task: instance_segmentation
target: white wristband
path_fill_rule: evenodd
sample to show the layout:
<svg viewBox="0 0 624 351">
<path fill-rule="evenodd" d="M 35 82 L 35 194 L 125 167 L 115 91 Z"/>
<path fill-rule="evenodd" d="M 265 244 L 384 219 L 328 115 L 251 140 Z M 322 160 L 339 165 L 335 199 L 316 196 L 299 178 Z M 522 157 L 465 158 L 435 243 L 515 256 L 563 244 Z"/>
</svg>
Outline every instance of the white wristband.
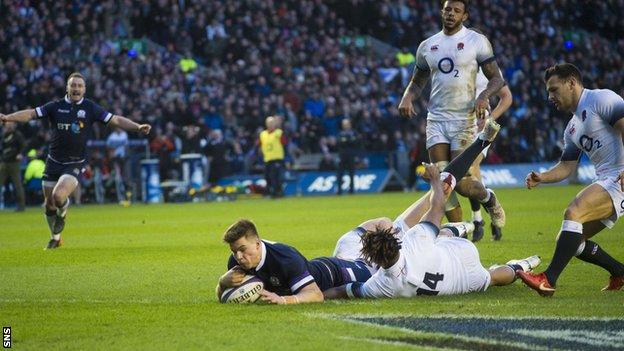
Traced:
<svg viewBox="0 0 624 351">
<path fill-rule="evenodd" d="M 354 295 L 352 289 L 352 283 L 350 283 L 345 286 L 347 295 L 350 298 L 354 298 Z"/>
</svg>

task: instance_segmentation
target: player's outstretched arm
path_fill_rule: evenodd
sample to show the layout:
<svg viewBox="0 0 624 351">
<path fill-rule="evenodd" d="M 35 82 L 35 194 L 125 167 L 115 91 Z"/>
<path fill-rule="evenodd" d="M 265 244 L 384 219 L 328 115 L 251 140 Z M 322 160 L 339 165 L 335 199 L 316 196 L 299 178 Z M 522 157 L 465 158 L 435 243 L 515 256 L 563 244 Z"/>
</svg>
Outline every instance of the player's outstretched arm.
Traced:
<svg viewBox="0 0 624 351">
<path fill-rule="evenodd" d="M 425 171 L 426 177 L 430 179 L 431 190 L 430 201 L 430 207 L 421 220 L 422 221 L 430 222 L 439 227 L 441 220 L 445 213 L 444 208 L 446 200 L 446 196 L 450 193 L 450 189 L 448 185 L 440 179 L 440 172 L 436 165 L 428 164 Z M 453 176 L 449 174 L 449 176 Z"/>
<path fill-rule="evenodd" d="M 482 119 L 486 117 L 486 112 L 489 105 L 489 98 L 497 93 L 505 84 L 504 80 L 500 74 L 500 70 L 496 61 L 492 60 L 481 67 L 484 74 L 488 80 L 488 83 L 486 87 L 477 98 L 475 102 L 475 110 L 477 117 Z"/>
<path fill-rule="evenodd" d="M 324 297 L 325 300 L 340 299 L 345 299 L 349 298 L 348 293 L 347 295 L 346 285 L 342 285 L 344 286 L 334 287 L 324 291 L 323 293 Z"/>
<path fill-rule="evenodd" d="M 398 108 L 401 116 L 409 118 L 415 115 L 415 111 L 413 105 L 413 101 L 420 96 L 429 79 L 430 75 L 430 70 L 422 70 L 416 67 L 415 67 L 410 81 L 404 92 Z"/>
<path fill-rule="evenodd" d="M 125 117 L 117 115 L 115 115 L 110 119 L 109 125 L 113 127 L 118 127 L 126 131 L 133 132 L 139 132 L 145 135 L 149 134 L 151 129 L 151 125 L 147 124 L 140 124 L 136 123 Z"/>
<path fill-rule="evenodd" d="M 388 289 L 384 288 L 377 275 L 372 275 L 374 276 L 364 283 L 360 282 L 354 282 L 341 286 L 332 288 L 324 291 L 323 293 L 326 300 L 335 299 L 359 299 L 382 298 L 389 298 L 393 296 Z M 393 277 L 396 273 L 392 273 Z"/>
<path fill-rule="evenodd" d="M 527 188 L 531 189 L 537 186 L 541 183 L 553 183 L 561 181 L 567 178 L 574 171 L 577 166 L 577 161 L 562 161 L 564 160 L 558 162 L 555 166 L 548 170 L 542 173 L 538 172 L 532 171 L 527 175 L 525 182 Z"/>
<path fill-rule="evenodd" d="M 274 304 L 297 304 L 302 303 L 323 302 L 324 298 L 323 293 L 315 282 L 313 282 L 300 290 L 297 294 L 293 295 L 281 296 L 263 289 L 260 293 L 260 297 L 263 301 Z"/>
<path fill-rule="evenodd" d="M 0 120 L 3 124 L 7 122 L 18 122 L 22 123 L 27 122 L 36 117 L 36 114 L 35 109 L 25 109 L 27 110 L 23 110 L 7 115 L 0 114 Z"/>
<path fill-rule="evenodd" d="M 510 108 L 513 102 L 513 96 L 508 86 L 509 85 L 505 85 L 498 91 L 497 95 L 500 99 L 498 103 L 491 113 L 491 117 L 496 120 Z"/>
<path fill-rule="evenodd" d="M 393 223 L 391 219 L 386 217 L 379 217 L 381 218 L 377 218 L 369 220 L 368 220 L 360 224 L 358 227 L 362 228 L 367 231 L 374 231 L 376 228 L 381 227 L 383 228 L 388 227 L 393 225 Z"/>
</svg>

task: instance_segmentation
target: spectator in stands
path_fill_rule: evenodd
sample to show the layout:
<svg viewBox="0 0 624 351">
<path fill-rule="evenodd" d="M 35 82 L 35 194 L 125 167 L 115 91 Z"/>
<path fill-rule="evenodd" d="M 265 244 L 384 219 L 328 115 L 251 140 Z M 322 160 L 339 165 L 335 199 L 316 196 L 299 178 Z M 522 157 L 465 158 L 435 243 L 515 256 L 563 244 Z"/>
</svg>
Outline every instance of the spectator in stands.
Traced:
<svg viewBox="0 0 624 351">
<path fill-rule="evenodd" d="M 200 153 L 201 151 L 202 138 L 200 133 L 202 129 L 198 126 L 194 125 L 188 125 L 183 128 L 184 138 L 181 139 L 182 145 L 181 154 L 185 154 Z"/>
<path fill-rule="evenodd" d="M 221 130 L 216 129 L 211 131 L 210 131 L 206 147 L 205 152 L 209 160 L 209 176 L 208 181 L 213 185 L 217 184 L 219 180 L 229 174 L 229 165 L 227 158 L 229 153 L 228 146 L 225 141 Z"/>
<path fill-rule="evenodd" d="M 62 92 L 64 76 L 74 69 L 82 70 L 93 83 L 92 96 L 97 103 L 124 111 L 136 111 L 139 119 L 164 129 L 168 121 L 176 121 L 177 126 L 195 124 L 213 108 L 216 116 L 205 125 L 211 129 L 221 129 L 227 142 L 239 142 L 245 155 L 250 148 L 246 144 L 263 120 L 263 110 L 276 111 L 285 117 L 284 129 L 294 131 L 292 145 L 308 153 L 318 152 L 318 140 L 331 132 L 333 121 L 329 121 L 329 132 L 324 119 L 333 108 L 340 117 L 349 118 L 364 140 L 373 140 L 379 127 L 391 137 L 398 128 L 407 133 L 419 132 L 424 120 L 415 118 L 409 125 L 396 125 L 377 120 L 372 111 L 388 103 L 395 107 L 396 94 L 403 90 L 399 63 L 395 55 L 368 45 L 364 35 L 371 35 L 414 54 L 416 45 L 438 27 L 439 4 L 425 1 L 377 0 L 266 3 L 261 0 L 239 1 L 143 1 L 123 2 L 128 11 L 91 0 L 71 3 L 66 0 L 53 2 L 0 2 L 0 110 L 17 110 L 36 105 Z M 610 2 L 608 6 L 592 6 L 593 2 L 559 2 L 543 0 L 516 2 L 476 0 L 471 2 L 472 23 L 487 24 L 481 29 L 490 37 L 505 77 L 518 102 L 500 122 L 508 128 L 516 119 L 518 137 L 511 136 L 505 148 L 500 148 L 498 154 L 503 162 L 553 161 L 560 153 L 560 123 L 568 117 L 545 105 L 544 91 L 533 83 L 541 80 L 542 67 L 563 60 L 576 62 L 585 73 L 587 86 L 607 87 L 624 96 L 624 78 L 619 69 L 624 63 L 624 41 L 617 39 L 622 2 Z M 31 148 L 44 144 L 43 124 L 19 126 Z M 119 42 L 125 34 L 129 38 L 147 37 L 163 47 L 140 44 L 135 52 Z M 186 75 L 178 64 L 188 49 L 198 67 Z M 422 98 L 415 102 L 417 113 L 422 116 L 427 102 Z M 527 141 L 532 149 L 548 150 L 538 154 L 520 146 Z M 532 143 L 542 131 L 542 146 Z M 97 136 L 107 138 L 104 130 L 95 130 Z M 51 13 L 59 14 L 55 21 L 48 21 Z M 367 152 L 375 143 L 370 141 L 363 149 Z M 73 11 L 63 11 L 69 4 Z M 243 133 L 233 132 L 242 126 Z M 200 110 L 193 107 L 199 100 Z"/>
<path fill-rule="evenodd" d="M 172 154 L 175 150 L 175 146 L 172 140 L 168 136 L 163 133 L 161 128 L 155 128 L 155 136 L 150 143 L 150 148 L 151 152 L 156 154 L 156 155 L 159 160 L 159 168 L 161 176 L 165 179 L 171 178 L 171 172 L 173 164 Z"/>
</svg>

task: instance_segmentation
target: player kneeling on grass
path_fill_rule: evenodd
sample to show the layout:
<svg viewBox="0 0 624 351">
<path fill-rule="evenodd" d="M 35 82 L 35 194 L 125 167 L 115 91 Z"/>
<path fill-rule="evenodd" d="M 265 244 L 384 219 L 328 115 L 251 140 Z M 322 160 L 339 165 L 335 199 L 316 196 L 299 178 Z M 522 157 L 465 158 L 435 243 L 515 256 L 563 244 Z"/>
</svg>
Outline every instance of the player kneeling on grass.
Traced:
<svg viewBox="0 0 624 351">
<path fill-rule="evenodd" d="M 429 197 L 428 208 L 420 222 L 405 233 L 401 240 L 397 236 L 397 230 L 390 226 L 366 231 L 361 238 L 362 243 L 361 256 L 369 262 L 380 266 L 379 270 L 365 283 L 356 282 L 324 291 L 325 299 L 356 297 L 409 297 L 419 295 L 458 294 L 486 290 L 489 285 L 508 285 L 516 279 L 516 271 L 530 271 L 540 263 L 539 257 L 533 256 L 523 260 L 511 261 L 506 265 L 487 270 L 481 265 L 476 247 L 468 240 L 454 236 L 453 231 L 449 228 L 440 229 L 440 223 L 443 216 L 446 198 L 453 188 L 456 179 L 463 176 L 479 153 L 492 141 L 500 127 L 489 119 L 481 136 L 461 154 L 449 164 L 442 176 L 434 165 L 427 165 L 426 176 L 431 179 L 431 193 L 424 196 Z"/>
<path fill-rule="evenodd" d="M 354 282 L 364 282 L 370 278 L 372 270 L 361 260 L 350 261 L 332 257 L 322 257 L 313 259 L 309 261 L 296 249 L 284 244 L 261 240 L 254 224 L 250 220 L 241 219 L 229 227 L 224 235 L 223 239 L 230 247 L 232 253 L 228 262 L 228 271 L 219 280 L 216 298 L 220 298 L 224 290 L 241 285 L 246 275 L 254 275 L 262 280 L 264 288 L 260 293 L 262 301 L 277 304 L 289 304 L 311 302 L 320 302 L 324 300 L 323 291 L 338 286 Z"/>
</svg>

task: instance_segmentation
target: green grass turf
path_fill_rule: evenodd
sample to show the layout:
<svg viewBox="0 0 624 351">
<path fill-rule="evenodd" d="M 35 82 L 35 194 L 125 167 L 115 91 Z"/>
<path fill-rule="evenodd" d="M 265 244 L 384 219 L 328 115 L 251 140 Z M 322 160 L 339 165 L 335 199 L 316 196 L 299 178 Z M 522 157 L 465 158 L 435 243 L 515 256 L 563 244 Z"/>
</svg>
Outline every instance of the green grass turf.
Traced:
<svg viewBox="0 0 624 351">
<path fill-rule="evenodd" d="M 219 276 L 225 271 L 228 249 L 219 239 L 229 223 L 243 217 L 254 219 L 263 238 L 291 244 L 309 258 L 331 254 L 338 237 L 366 219 L 382 216 L 395 217 L 422 193 L 392 193 L 360 196 L 242 200 L 226 203 L 199 203 L 155 205 L 136 205 L 126 208 L 116 205 L 71 207 L 64 235 L 65 247 L 52 251 L 41 250 L 49 239 L 42 209 L 30 208 L 24 213 L 0 212 L 0 325 L 12 327 L 14 350 L 203 349 L 308 349 L 313 350 L 372 349 L 403 349 L 409 346 L 370 343 L 359 339 L 370 337 L 401 336 L 402 331 L 348 323 L 333 317 L 360 314 L 390 314 L 524 316 L 621 317 L 624 310 L 624 293 L 600 293 L 608 278 L 608 272 L 574 259 L 559 280 L 557 293 L 550 299 L 541 298 L 518 281 L 507 287 L 495 287 L 486 292 L 459 296 L 390 300 L 334 302 L 298 306 L 220 305 L 214 297 L 214 288 Z M 478 246 L 484 266 L 539 253 L 544 259 L 541 270 L 549 263 L 565 207 L 580 187 L 545 187 L 534 191 L 518 189 L 497 191 L 507 211 L 507 225 L 501 242 L 489 242 L 489 232 Z M 613 229 L 599 234 L 595 240 L 616 257 L 624 259 L 622 222 Z"/>
</svg>

